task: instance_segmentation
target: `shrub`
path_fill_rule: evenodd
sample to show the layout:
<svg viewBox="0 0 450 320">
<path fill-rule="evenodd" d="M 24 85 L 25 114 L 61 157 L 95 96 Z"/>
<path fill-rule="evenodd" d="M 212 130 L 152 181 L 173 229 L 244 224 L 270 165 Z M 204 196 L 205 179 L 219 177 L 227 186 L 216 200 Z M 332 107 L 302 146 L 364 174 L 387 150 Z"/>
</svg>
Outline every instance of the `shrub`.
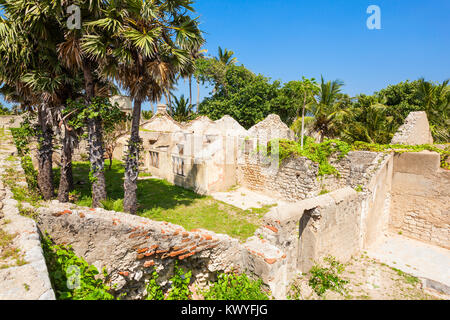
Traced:
<svg viewBox="0 0 450 320">
<path fill-rule="evenodd" d="M 339 274 L 343 272 L 344 266 L 340 263 L 334 258 L 330 256 L 323 259 L 328 266 L 321 266 L 317 264 L 312 267 L 310 271 L 310 275 L 309 284 L 314 291 L 321 297 L 327 290 L 331 290 L 340 293 L 346 292 L 344 286 L 349 282 L 339 278 Z"/>
<path fill-rule="evenodd" d="M 234 273 L 223 273 L 218 276 L 217 282 L 213 283 L 209 290 L 203 293 L 205 300 L 268 300 L 269 298 L 268 294 L 262 289 L 262 282 L 261 278 L 256 281 L 249 279 L 245 273 L 241 275 Z"/>
<path fill-rule="evenodd" d="M 102 279 L 95 279 L 99 272 L 95 266 L 89 264 L 83 259 L 75 255 L 71 246 L 59 245 L 54 245 L 47 234 L 43 239 L 42 244 L 44 255 L 48 268 L 51 280 L 57 299 L 66 300 L 112 300 L 115 298 L 109 293 L 110 287 L 106 285 Z M 106 271 L 103 270 L 104 277 L 107 276 Z"/>
</svg>

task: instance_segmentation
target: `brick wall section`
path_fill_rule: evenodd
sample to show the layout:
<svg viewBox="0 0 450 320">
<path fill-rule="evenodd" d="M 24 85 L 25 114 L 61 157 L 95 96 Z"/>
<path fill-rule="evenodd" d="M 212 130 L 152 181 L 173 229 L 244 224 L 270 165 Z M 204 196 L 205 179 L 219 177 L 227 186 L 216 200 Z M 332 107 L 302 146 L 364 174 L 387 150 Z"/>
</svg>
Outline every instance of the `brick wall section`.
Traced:
<svg viewBox="0 0 450 320">
<path fill-rule="evenodd" d="M 390 221 L 390 228 L 395 232 L 413 238 L 450 249 L 450 171 L 440 168 L 440 159 L 439 154 L 433 152 L 423 151 L 424 152 L 396 154 L 394 158 L 394 169 L 392 191 L 392 205 Z"/>
<path fill-rule="evenodd" d="M 318 177 L 319 165 L 304 157 L 297 157 L 293 156 L 283 161 L 279 166 L 265 162 L 263 156 L 254 155 L 246 156 L 244 162 L 239 165 L 238 170 L 238 183 L 243 186 L 251 190 L 258 191 L 279 199 L 293 202 L 317 196 L 323 191 L 331 192 L 347 186 L 355 187 L 359 185 L 365 185 L 375 173 L 381 162 L 386 155 L 382 153 L 369 152 L 363 151 L 357 151 L 349 153 L 346 157 L 339 159 L 336 157 L 330 159 L 330 163 L 335 166 L 340 174 L 339 176 L 329 175 L 322 177 Z"/>
<path fill-rule="evenodd" d="M 215 279 L 216 273 L 235 269 L 262 277 L 267 286 L 275 286 L 276 274 L 285 263 L 282 252 L 271 244 L 262 242 L 257 239 L 249 239 L 250 245 L 245 247 L 238 240 L 228 236 L 201 229 L 188 231 L 180 226 L 165 222 L 160 222 L 137 216 L 100 209 L 83 208 L 52 201 L 48 206 L 39 208 L 39 227 L 42 232 L 47 232 L 57 244 L 63 243 L 72 245 L 76 254 L 86 259 L 88 263 L 93 264 L 100 270 L 106 266 L 112 283 L 117 285 L 117 293 L 126 292 L 129 299 L 138 299 L 145 296 L 145 281 L 155 269 L 158 273 L 160 284 L 165 287 L 172 274 L 175 261 L 193 272 L 193 280 L 200 284 Z"/>
</svg>

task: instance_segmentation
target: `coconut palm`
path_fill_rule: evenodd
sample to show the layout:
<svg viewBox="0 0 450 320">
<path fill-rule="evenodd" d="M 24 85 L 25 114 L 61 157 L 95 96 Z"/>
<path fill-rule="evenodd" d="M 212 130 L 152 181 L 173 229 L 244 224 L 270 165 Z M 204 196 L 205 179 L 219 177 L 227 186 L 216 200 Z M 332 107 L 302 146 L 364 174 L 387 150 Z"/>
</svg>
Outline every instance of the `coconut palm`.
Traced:
<svg viewBox="0 0 450 320">
<path fill-rule="evenodd" d="M 341 134 L 342 139 L 350 143 L 357 141 L 367 142 L 371 143 L 388 144 L 391 140 L 397 127 L 395 124 L 394 117 L 389 115 L 391 111 L 389 107 L 379 103 L 375 103 L 367 106 L 354 107 L 349 110 L 345 121 L 350 124 L 343 128 Z"/>
<path fill-rule="evenodd" d="M 339 129 L 343 123 L 344 117 L 348 112 L 345 104 L 349 102 L 346 96 L 341 93 L 341 89 L 344 84 L 341 80 L 337 80 L 325 82 L 322 76 L 321 79 L 321 83 L 319 89 L 319 93 L 316 95 L 315 100 L 309 107 L 309 112 L 313 114 L 314 118 L 313 128 L 319 135 L 321 141 L 323 141 L 324 137 L 333 137 L 338 135 Z"/>
<path fill-rule="evenodd" d="M 417 86 L 417 95 L 421 103 L 420 107 L 426 112 L 430 121 L 436 125 L 431 125 L 431 130 L 434 137 L 439 141 L 446 142 L 450 140 L 450 133 L 448 129 L 449 125 L 449 119 L 448 114 L 450 107 L 450 91 L 449 80 L 442 81 L 442 84 L 435 84 L 424 80 L 424 78 L 419 78 Z"/>
<path fill-rule="evenodd" d="M 215 58 L 216 60 L 221 62 L 226 66 L 233 65 L 237 63 L 237 58 L 233 57 L 234 53 L 233 51 L 225 49 L 223 50 L 219 45 L 218 50 L 218 57 Z"/>
<path fill-rule="evenodd" d="M 202 40 L 197 21 L 186 14 L 193 11 L 190 5 L 190 1 L 178 0 L 163 2 L 159 1 L 125 0 L 123 1 L 106 1 L 105 16 L 86 25 L 92 28 L 92 32 L 84 37 L 82 47 L 85 53 L 102 62 L 100 66 L 104 75 L 115 80 L 128 91 L 134 102 L 132 117 L 131 136 L 129 141 L 125 165 L 124 194 L 124 211 L 132 213 L 137 213 L 137 201 L 136 194 L 141 140 L 139 136 L 139 128 L 142 103 L 147 100 L 154 102 L 159 101 L 164 93 L 175 81 L 177 74 L 187 74 L 191 61 L 187 48 L 191 45 L 199 44 Z"/>
<path fill-rule="evenodd" d="M 35 25 L 29 23 L 24 17 L 27 10 L 27 3 L 20 1 L 3 1 L 2 5 L 5 12 L 5 18 L 0 20 L 0 31 L 2 40 L 0 44 L 0 49 L 2 58 L 0 64 L 0 80 L 3 84 L 3 90 L 11 100 L 19 102 L 24 106 L 36 111 L 38 118 L 38 161 L 39 165 L 38 182 L 39 188 L 45 200 L 51 199 L 54 191 L 53 186 L 52 155 L 53 151 L 53 136 L 52 121 L 55 108 L 58 104 L 58 92 L 64 80 L 55 75 L 60 71 L 54 67 L 54 60 L 52 54 L 52 43 L 46 37 L 49 25 L 42 22 L 39 30 L 32 29 Z"/>
<path fill-rule="evenodd" d="M 186 99 L 185 99 L 184 95 L 181 95 L 179 99 L 175 96 L 174 97 L 174 103 L 172 103 L 169 107 L 169 113 L 172 117 L 174 119 L 179 122 L 185 122 L 191 120 L 193 115 L 193 105 L 189 103 L 190 102 Z"/>
</svg>

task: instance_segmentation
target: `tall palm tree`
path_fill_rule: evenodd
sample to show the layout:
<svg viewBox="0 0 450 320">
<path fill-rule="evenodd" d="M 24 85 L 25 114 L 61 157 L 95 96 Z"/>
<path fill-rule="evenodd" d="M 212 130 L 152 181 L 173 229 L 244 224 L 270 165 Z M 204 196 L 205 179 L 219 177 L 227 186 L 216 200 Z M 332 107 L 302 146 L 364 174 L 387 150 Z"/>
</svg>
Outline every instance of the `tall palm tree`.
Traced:
<svg viewBox="0 0 450 320">
<path fill-rule="evenodd" d="M 341 89 L 344 84 L 341 80 L 337 80 L 325 82 L 322 76 L 318 95 L 316 97 L 315 101 L 310 106 L 310 111 L 314 116 L 314 125 L 313 123 L 314 130 L 318 132 L 320 136 L 320 140 L 323 141 L 324 137 L 332 137 L 337 135 L 339 124 L 342 124 L 343 118 L 348 112 L 343 108 L 341 98 L 342 98 Z"/>
<path fill-rule="evenodd" d="M 52 157 L 53 151 L 53 134 L 52 123 L 54 110 L 59 102 L 57 91 L 63 81 L 58 69 L 51 70 L 54 66 L 54 54 L 52 57 L 52 41 L 49 36 L 53 28 L 48 23 L 41 21 L 38 28 L 33 28 L 37 25 L 29 23 L 25 14 L 28 8 L 28 3 L 23 1 L 5 1 L 1 3 L 5 13 L 5 18 L 0 20 L 0 31 L 2 38 L 0 49 L 2 58 L 0 64 L 0 81 L 6 85 L 10 95 L 16 101 L 36 111 L 38 118 L 38 161 L 39 165 L 38 178 L 38 186 L 45 200 L 52 199 L 54 190 L 53 185 Z M 35 8 L 33 16 L 38 16 L 41 8 Z"/>
<path fill-rule="evenodd" d="M 190 1 L 182 0 L 176 0 L 164 2 L 159 1 L 126 0 L 122 1 L 106 1 L 105 16 L 88 24 L 94 31 L 84 37 L 83 50 L 89 55 L 102 62 L 100 66 L 104 75 L 116 80 L 123 88 L 127 89 L 134 102 L 132 117 L 131 135 L 128 145 L 125 167 L 124 192 L 124 210 L 133 214 L 137 212 L 137 199 L 136 194 L 141 140 L 139 136 L 139 128 L 142 103 L 147 100 L 154 102 L 158 101 L 166 90 L 175 80 L 177 73 L 186 74 L 191 62 L 187 48 L 191 44 L 198 44 L 202 40 L 201 33 L 198 28 L 198 22 L 188 16 L 186 12 L 192 12 Z"/>
<path fill-rule="evenodd" d="M 192 66 L 193 67 L 188 69 L 189 91 L 189 101 L 191 105 L 193 105 L 192 90 L 192 76 L 194 75 L 196 66 L 196 61 L 204 57 L 204 54 L 208 51 L 205 49 L 201 49 L 205 42 L 204 40 L 203 40 L 198 43 L 194 44 L 192 44 L 187 48 L 191 59 Z M 197 80 L 197 107 L 199 104 L 200 86 L 200 82 L 198 78 Z"/>
<path fill-rule="evenodd" d="M 223 64 L 227 66 L 236 64 L 237 62 L 237 58 L 233 57 L 234 53 L 233 51 L 225 49 L 223 50 L 219 45 L 218 50 L 218 57 L 214 58 L 218 61 L 222 62 Z"/>
<path fill-rule="evenodd" d="M 102 95 L 96 89 L 103 86 L 99 83 L 103 82 L 98 72 L 99 64 L 95 57 L 82 51 L 81 40 L 92 35 L 92 30 L 89 26 L 89 22 L 96 21 L 104 16 L 104 11 L 107 7 L 107 1 L 83 1 L 76 3 L 81 9 L 81 18 L 83 22 L 81 29 L 68 29 L 65 23 L 64 14 L 61 17 L 61 12 L 57 11 L 56 14 L 58 19 L 63 22 L 60 27 L 64 32 L 64 40 L 57 45 L 60 60 L 69 68 L 82 73 L 84 81 L 84 99 L 86 105 L 90 105 L 93 101 L 94 97 Z M 106 200 L 107 196 L 104 169 L 105 171 L 104 158 L 105 153 L 103 140 L 102 119 L 98 116 L 93 116 L 86 119 L 88 135 L 89 156 L 92 178 L 92 207 L 100 207 L 102 201 Z M 65 0 L 52 0 L 62 6 Z"/>
</svg>

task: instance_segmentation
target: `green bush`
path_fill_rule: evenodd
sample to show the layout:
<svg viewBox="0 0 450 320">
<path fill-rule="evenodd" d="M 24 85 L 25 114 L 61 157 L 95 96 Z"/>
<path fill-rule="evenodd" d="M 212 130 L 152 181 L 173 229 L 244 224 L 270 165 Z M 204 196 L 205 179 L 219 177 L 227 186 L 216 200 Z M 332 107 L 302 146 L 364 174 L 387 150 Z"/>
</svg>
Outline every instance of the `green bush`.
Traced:
<svg viewBox="0 0 450 320">
<path fill-rule="evenodd" d="M 192 271 L 185 272 L 176 262 L 174 268 L 174 273 L 173 277 L 169 281 L 171 286 L 167 293 L 167 297 L 165 297 L 162 289 L 157 282 L 158 276 L 156 271 L 153 272 L 151 277 L 148 282 L 146 287 L 147 295 L 146 300 L 189 300 L 191 297 L 191 293 L 189 288 L 189 284 L 191 280 L 192 276 Z"/>
<path fill-rule="evenodd" d="M 339 274 L 344 271 L 344 266 L 340 263 L 334 258 L 330 256 L 323 259 L 328 266 L 321 266 L 317 264 L 312 267 L 310 271 L 310 275 L 309 284 L 313 290 L 318 294 L 316 295 L 322 296 L 327 290 L 331 290 L 336 292 L 341 293 L 345 292 L 345 285 L 349 282 L 339 278 Z"/>
<path fill-rule="evenodd" d="M 103 209 L 111 211 L 122 212 L 124 211 L 123 204 L 123 199 L 113 200 L 109 199 L 101 202 Z"/>
<path fill-rule="evenodd" d="M 223 273 L 218 276 L 217 282 L 213 283 L 209 290 L 203 293 L 205 300 L 268 300 L 269 298 L 268 294 L 262 289 L 262 282 L 261 278 L 256 281 L 249 279 L 245 273 L 241 275 L 233 273 Z"/>
<path fill-rule="evenodd" d="M 51 280 L 57 299 L 64 300 L 114 300 L 114 296 L 109 293 L 110 287 L 106 285 L 102 279 L 95 279 L 99 272 L 95 266 L 89 264 L 83 259 L 75 255 L 71 246 L 59 245 L 54 245 L 51 240 L 47 235 L 43 238 L 42 245 Z M 102 270 L 106 278 L 106 271 Z"/>
</svg>

